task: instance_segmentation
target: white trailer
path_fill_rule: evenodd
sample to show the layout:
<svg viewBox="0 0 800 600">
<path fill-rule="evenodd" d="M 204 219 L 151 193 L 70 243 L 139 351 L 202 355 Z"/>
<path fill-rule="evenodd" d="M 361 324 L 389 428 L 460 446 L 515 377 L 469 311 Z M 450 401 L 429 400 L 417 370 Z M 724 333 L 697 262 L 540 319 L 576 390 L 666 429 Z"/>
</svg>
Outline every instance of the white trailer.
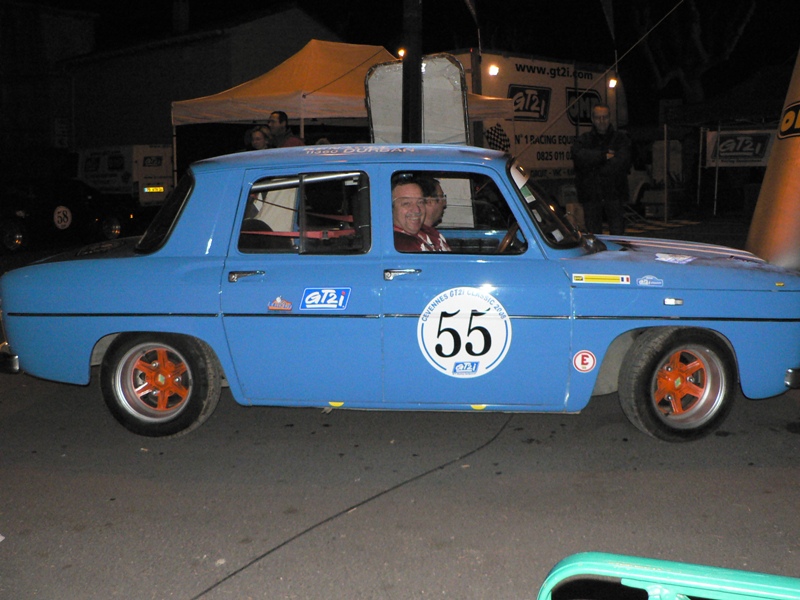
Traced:
<svg viewBox="0 0 800 600">
<path fill-rule="evenodd" d="M 453 53 L 464 67 L 469 91 L 489 96 L 512 99 L 514 106 L 514 120 L 483 120 L 483 146 L 507 151 L 513 155 L 564 203 L 574 194 L 574 171 L 570 149 L 577 135 L 591 128 L 591 107 L 599 103 L 607 104 L 611 107 L 613 125 L 618 128 L 627 126 L 627 108 L 622 87 L 612 65 L 587 64 L 570 61 L 532 57 L 491 51 L 480 53 L 473 49 Z M 475 142 L 480 143 L 476 135 Z"/>
</svg>

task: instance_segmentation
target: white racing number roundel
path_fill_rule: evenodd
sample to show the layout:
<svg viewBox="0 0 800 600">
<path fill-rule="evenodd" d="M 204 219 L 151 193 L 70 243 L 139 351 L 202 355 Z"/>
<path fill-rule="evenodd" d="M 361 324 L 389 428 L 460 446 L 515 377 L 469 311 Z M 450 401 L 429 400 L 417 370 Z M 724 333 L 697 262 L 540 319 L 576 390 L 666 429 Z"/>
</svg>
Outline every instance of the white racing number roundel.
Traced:
<svg viewBox="0 0 800 600">
<path fill-rule="evenodd" d="M 491 371 L 501 363 L 510 347 L 512 331 L 510 318 L 501 303 L 489 293 L 477 288 L 459 287 L 442 292 L 430 301 L 419 318 L 417 332 L 419 346 L 424 356 L 433 367 L 447 375 L 460 378 L 481 376 Z"/>
</svg>

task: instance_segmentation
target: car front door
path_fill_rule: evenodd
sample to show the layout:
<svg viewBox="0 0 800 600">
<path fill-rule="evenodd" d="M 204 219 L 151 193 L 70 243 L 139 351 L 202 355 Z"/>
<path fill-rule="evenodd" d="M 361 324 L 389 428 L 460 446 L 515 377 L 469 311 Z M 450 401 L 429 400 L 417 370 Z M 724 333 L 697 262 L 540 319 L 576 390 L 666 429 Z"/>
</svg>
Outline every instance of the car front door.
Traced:
<svg viewBox="0 0 800 600">
<path fill-rule="evenodd" d="M 394 173 L 392 187 L 407 196 L 409 187 L 396 188 L 399 176 L 424 181 L 435 177 L 445 191 L 447 206 L 443 221 L 435 227 L 446 237 L 450 252 L 400 252 L 391 244 L 384 245 L 384 316 L 385 396 L 387 406 L 454 409 L 503 409 L 564 410 L 570 378 L 570 296 L 568 279 L 558 264 L 545 258 L 529 227 L 504 199 L 501 188 L 487 174 L 443 172 Z"/>
</svg>

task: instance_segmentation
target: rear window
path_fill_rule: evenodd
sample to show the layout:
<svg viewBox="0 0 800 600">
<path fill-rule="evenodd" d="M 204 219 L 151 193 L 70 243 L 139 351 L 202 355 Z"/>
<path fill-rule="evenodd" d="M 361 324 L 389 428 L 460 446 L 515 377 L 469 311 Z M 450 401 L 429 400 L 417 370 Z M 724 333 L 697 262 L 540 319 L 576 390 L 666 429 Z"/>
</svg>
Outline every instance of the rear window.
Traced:
<svg viewBox="0 0 800 600">
<path fill-rule="evenodd" d="M 238 239 L 238 249 L 244 253 L 352 254 L 367 253 L 371 245 L 370 208 L 370 190 L 367 174 L 360 172 L 342 172 L 301 174 L 296 176 L 267 178 L 256 181 L 249 191 L 248 200 Z"/>
<path fill-rule="evenodd" d="M 135 247 L 136 251 L 142 253 L 152 253 L 162 247 L 171 233 L 194 187 L 194 180 L 189 172 L 180 180 L 178 184 L 167 197 L 164 203 L 146 231 Z"/>
</svg>

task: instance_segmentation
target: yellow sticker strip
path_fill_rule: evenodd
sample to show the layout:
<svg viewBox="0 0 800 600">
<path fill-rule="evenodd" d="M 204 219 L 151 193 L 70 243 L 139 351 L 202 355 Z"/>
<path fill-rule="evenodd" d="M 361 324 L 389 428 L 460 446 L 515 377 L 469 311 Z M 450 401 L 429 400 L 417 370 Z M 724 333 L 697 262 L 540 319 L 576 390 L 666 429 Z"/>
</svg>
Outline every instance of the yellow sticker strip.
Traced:
<svg viewBox="0 0 800 600">
<path fill-rule="evenodd" d="M 606 284 L 630 284 L 630 275 L 598 274 L 573 274 L 572 279 L 572 283 L 583 283 Z"/>
</svg>

